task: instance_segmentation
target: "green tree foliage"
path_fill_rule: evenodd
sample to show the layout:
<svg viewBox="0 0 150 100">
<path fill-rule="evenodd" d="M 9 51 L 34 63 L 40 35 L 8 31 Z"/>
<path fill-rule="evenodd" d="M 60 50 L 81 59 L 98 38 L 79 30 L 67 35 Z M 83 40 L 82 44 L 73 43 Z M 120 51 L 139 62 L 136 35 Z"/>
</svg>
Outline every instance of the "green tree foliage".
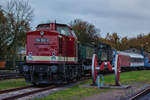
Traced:
<svg viewBox="0 0 150 100">
<path fill-rule="evenodd" d="M 70 24 L 71 26 L 75 32 L 78 39 L 81 43 L 86 43 L 97 42 L 99 35 L 98 37 L 99 30 L 95 28 L 95 26 L 94 25 L 87 22 L 88 21 L 83 21 L 79 19 L 75 19 L 73 22 L 72 20 Z"/>
<path fill-rule="evenodd" d="M 8 47 L 9 40 L 11 35 L 9 31 L 10 31 L 10 30 L 9 26 L 8 21 L 4 14 L 4 12 L 0 7 L 0 58 L 4 58 L 7 53 L 6 51 Z"/>
</svg>

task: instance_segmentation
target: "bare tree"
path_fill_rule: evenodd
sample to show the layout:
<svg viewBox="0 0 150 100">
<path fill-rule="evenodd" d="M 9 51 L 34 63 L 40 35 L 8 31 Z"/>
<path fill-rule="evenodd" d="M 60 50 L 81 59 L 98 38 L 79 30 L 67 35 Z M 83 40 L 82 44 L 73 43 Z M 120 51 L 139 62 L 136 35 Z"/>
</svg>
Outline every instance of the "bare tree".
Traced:
<svg viewBox="0 0 150 100">
<path fill-rule="evenodd" d="M 17 46 L 21 45 L 23 44 L 25 40 L 25 36 L 26 32 L 30 29 L 30 23 L 32 19 L 33 13 L 33 11 L 31 7 L 28 3 L 29 2 L 26 2 L 22 0 L 11 0 L 11 1 L 7 3 L 6 13 L 7 15 L 9 26 L 10 24 L 11 31 L 10 31 L 13 35 L 13 37 L 11 39 L 11 45 L 16 47 Z"/>
<path fill-rule="evenodd" d="M 19 0 L 12 0 L 8 2 L 6 7 L 5 12 L 8 22 L 8 23 L 10 30 L 11 37 L 9 37 L 9 53 L 12 54 L 14 62 L 15 62 L 16 58 L 17 50 L 18 47 L 26 45 L 25 44 L 26 32 L 30 30 L 30 23 L 32 20 L 33 14 L 33 10 L 27 1 Z"/>
</svg>

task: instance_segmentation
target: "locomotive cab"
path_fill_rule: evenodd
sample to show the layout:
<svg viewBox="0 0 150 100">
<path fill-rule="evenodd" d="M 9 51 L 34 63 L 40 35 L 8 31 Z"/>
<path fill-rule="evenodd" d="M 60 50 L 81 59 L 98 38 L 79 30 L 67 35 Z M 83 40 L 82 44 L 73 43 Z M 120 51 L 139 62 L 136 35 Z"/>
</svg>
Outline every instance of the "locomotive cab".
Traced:
<svg viewBox="0 0 150 100">
<path fill-rule="evenodd" d="M 71 28 L 71 27 L 68 26 L 64 24 L 50 23 L 48 24 L 42 24 L 38 25 L 35 31 L 28 32 L 27 34 L 26 45 L 27 51 L 26 59 L 26 63 L 23 68 L 24 68 L 24 74 L 26 81 L 35 84 L 48 84 L 52 83 L 61 82 L 65 80 L 69 80 L 69 78 L 67 77 L 77 76 L 77 73 L 75 72 L 68 73 L 69 69 L 74 69 L 70 67 L 67 69 L 70 65 L 73 67 L 77 62 L 77 40 L 76 36 Z M 67 72 L 67 74 L 65 73 L 63 72 Z"/>
</svg>

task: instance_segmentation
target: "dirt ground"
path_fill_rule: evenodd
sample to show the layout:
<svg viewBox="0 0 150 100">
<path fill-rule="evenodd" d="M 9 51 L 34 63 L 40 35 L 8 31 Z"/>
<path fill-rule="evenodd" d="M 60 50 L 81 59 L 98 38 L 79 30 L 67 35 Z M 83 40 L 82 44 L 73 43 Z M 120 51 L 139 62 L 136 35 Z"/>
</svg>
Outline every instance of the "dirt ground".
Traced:
<svg viewBox="0 0 150 100">
<path fill-rule="evenodd" d="M 131 87 L 127 89 L 116 89 L 108 92 L 102 93 L 95 95 L 91 96 L 81 99 L 82 100 L 128 100 L 129 98 L 130 97 L 139 91 L 148 86 L 150 86 L 150 84 L 139 83 L 135 83 L 130 85 Z"/>
</svg>

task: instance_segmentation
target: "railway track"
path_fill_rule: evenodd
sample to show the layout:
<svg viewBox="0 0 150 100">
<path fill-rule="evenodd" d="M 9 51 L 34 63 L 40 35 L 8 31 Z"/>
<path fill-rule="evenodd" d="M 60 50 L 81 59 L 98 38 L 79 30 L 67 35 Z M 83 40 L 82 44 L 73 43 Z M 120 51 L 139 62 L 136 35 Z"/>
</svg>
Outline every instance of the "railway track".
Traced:
<svg viewBox="0 0 150 100">
<path fill-rule="evenodd" d="M 14 91 L 20 90 L 32 87 L 34 86 L 26 86 L 24 87 L 13 88 L 11 89 L 6 90 L 2 90 L 1 89 L 0 94 L 2 94 Z"/>
<path fill-rule="evenodd" d="M 56 88 L 60 88 L 57 90 L 61 89 L 60 90 L 64 88 L 69 88 L 77 84 L 78 84 L 83 81 L 89 80 L 89 77 L 87 77 L 83 79 L 80 79 L 80 81 L 76 81 L 73 83 L 61 85 L 53 85 L 45 87 L 46 86 L 42 87 L 38 87 L 33 85 L 22 87 L 11 89 L 5 90 L 1 90 L 0 93 L 0 100 L 18 100 L 16 99 L 21 100 L 25 97 L 25 98 L 34 94 L 42 92 Z"/>
<path fill-rule="evenodd" d="M 28 96 L 32 94 L 33 94 L 45 91 L 55 88 L 57 87 L 53 85 L 51 86 L 39 88 L 32 86 L 21 87 L 7 90 L 0 91 L 0 100 L 15 100 L 23 97 Z"/>
<path fill-rule="evenodd" d="M 12 79 L 23 78 L 23 76 L 18 73 L 0 73 L 0 80 Z"/>
<path fill-rule="evenodd" d="M 149 100 L 150 96 L 150 86 L 145 89 L 141 91 L 135 95 L 130 98 L 129 100 Z"/>
</svg>

